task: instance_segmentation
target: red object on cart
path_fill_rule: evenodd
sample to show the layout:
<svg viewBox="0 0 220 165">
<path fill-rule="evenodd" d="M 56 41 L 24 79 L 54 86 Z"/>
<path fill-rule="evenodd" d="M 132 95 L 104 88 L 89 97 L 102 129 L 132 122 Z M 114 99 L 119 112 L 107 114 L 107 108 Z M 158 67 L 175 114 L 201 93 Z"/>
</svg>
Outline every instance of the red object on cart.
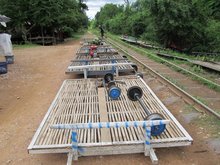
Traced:
<svg viewBox="0 0 220 165">
<path fill-rule="evenodd" d="M 97 48 L 97 46 L 95 45 L 91 45 L 90 48 L 90 50 L 96 50 Z"/>
<path fill-rule="evenodd" d="M 90 50 L 90 53 L 89 53 L 92 58 L 94 55 L 94 51 L 92 50 Z"/>
</svg>

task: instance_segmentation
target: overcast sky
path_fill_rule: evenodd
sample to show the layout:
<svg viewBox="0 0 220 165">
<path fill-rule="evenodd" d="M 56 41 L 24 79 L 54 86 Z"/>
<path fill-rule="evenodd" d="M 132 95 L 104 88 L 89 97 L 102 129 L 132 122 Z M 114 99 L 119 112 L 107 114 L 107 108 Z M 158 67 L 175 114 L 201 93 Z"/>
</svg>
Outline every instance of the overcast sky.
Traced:
<svg viewBox="0 0 220 165">
<path fill-rule="evenodd" d="M 120 4 L 124 4 L 124 0 L 87 0 L 86 4 L 87 4 L 89 10 L 87 11 L 86 12 L 88 17 L 92 19 L 93 18 L 94 18 L 97 12 L 101 10 L 99 9 L 106 4 L 109 3 Z M 130 2 L 134 1 L 135 0 L 130 0 Z"/>
</svg>

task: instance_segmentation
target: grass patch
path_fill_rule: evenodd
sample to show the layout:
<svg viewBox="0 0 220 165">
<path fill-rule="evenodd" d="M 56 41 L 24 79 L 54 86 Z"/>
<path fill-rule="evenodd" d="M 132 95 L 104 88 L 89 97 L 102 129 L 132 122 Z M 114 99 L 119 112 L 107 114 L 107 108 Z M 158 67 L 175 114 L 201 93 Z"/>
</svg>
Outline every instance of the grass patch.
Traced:
<svg viewBox="0 0 220 165">
<path fill-rule="evenodd" d="M 97 36 L 100 36 L 100 34 L 98 30 L 96 29 L 89 29 L 89 32 Z M 107 35 L 107 34 L 106 33 L 106 35 Z"/>
<path fill-rule="evenodd" d="M 197 65 L 193 65 L 191 70 L 196 73 L 204 73 L 203 68 L 201 66 Z"/>
<path fill-rule="evenodd" d="M 82 30 L 82 31 L 77 32 L 72 35 L 71 39 L 76 40 L 80 39 L 86 32 L 86 30 Z"/>
<path fill-rule="evenodd" d="M 195 118 L 194 123 L 200 127 L 201 131 L 205 130 L 205 131 L 209 133 L 211 137 L 217 138 L 220 137 L 220 120 L 213 116 L 208 114 L 202 114 L 204 115 L 200 115 L 196 120 Z"/>
<path fill-rule="evenodd" d="M 34 44 L 30 43 L 26 43 L 26 44 L 19 45 L 15 44 L 13 44 L 13 48 L 17 49 L 30 48 L 41 46 L 41 45 Z"/>
<path fill-rule="evenodd" d="M 167 76 L 163 76 L 177 86 L 183 90 L 185 90 L 185 87 L 183 85 L 179 84 L 179 82 L 175 79 L 171 78 Z"/>
<path fill-rule="evenodd" d="M 207 105 L 207 101 L 204 99 L 200 97 L 196 96 L 195 98 L 204 104 Z"/>
<path fill-rule="evenodd" d="M 43 46 L 39 44 L 34 44 L 29 42 L 25 42 L 27 43 L 21 45 L 13 44 L 13 48 L 15 49 L 19 49 L 30 48 Z M 86 31 L 87 30 L 82 30 L 78 32 L 77 32 L 72 35 L 72 37 L 68 38 L 65 39 L 65 41 L 73 40 L 77 40 L 81 38 L 83 34 L 84 35 Z"/>
<path fill-rule="evenodd" d="M 169 60 L 176 64 L 180 65 L 181 64 L 188 64 L 189 62 L 181 60 L 176 59 L 174 58 L 173 60 Z"/>
<path fill-rule="evenodd" d="M 193 112 L 194 111 L 198 111 L 192 106 L 194 105 L 191 105 L 187 104 L 184 108 L 184 114 L 188 114 Z"/>
<path fill-rule="evenodd" d="M 191 121 L 194 125 L 195 124 L 198 129 L 198 133 L 199 132 L 207 134 L 207 138 L 211 137 L 212 138 L 216 138 L 220 137 L 220 120 L 213 116 L 214 115 L 207 114 L 203 112 L 197 110 L 191 105 L 186 105 L 184 108 L 184 114 L 189 114 L 196 111 L 197 113 L 198 111 L 199 115 Z"/>
</svg>

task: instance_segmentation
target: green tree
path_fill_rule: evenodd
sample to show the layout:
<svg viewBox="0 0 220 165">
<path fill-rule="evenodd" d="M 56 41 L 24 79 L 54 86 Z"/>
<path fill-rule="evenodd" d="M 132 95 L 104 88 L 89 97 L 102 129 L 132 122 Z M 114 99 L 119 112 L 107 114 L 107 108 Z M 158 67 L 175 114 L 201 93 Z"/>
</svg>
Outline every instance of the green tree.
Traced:
<svg viewBox="0 0 220 165">
<path fill-rule="evenodd" d="M 174 1 L 168 0 L 136 0 L 134 4 L 129 1 L 124 1 L 127 3 L 123 6 L 119 6 L 111 4 L 105 5 L 96 16 L 96 26 L 100 24 L 105 25 L 106 29 L 116 34 L 124 34 L 131 35 L 135 37 L 139 37 L 145 40 L 149 40 L 154 42 L 158 42 L 166 47 L 172 47 L 178 49 L 184 49 L 190 51 L 219 51 L 220 39 L 220 6 L 220 0 L 178 0 Z"/>
<path fill-rule="evenodd" d="M 12 1 L 4 0 L 0 0 L 0 5 L 1 3 L 0 9 L 1 13 L 6 15 L 10 17 L 11 21 L 8 27 L 15 31 L 20 31 L 26 36 L 33 29 L 34 29 L 42 33 L 46 30 L 47 31 L 51 31 L 52 33 L 55 31 L 64 32 L 68 32 L 68 35 L 84 26 L 85 27 L 88 23 L 88 19 L 84 10 L 88 8 L 82 1 L 74 0 L 64 0 L 66 1 L 60 0 L 18 0 Z"/>
<path fill-rule="evenodd" d="M 123 8 L 114 4 L 106 4 L 105 6 L 101 8 L 100 12 L 97 13 L 95 17 L 96 21 L 96 25 L 98 26 L 99 25 L 105 25 L 107 21 L 114 18 L 117 14 L 122 12 L 123 10 Z"/>
<path fill-rule="evenodd" d="M 203 42 L 205 36 L 204 35 L 204 28 L 206 24 L 205 18 L 204 16 L 199 10 L 196 3 L 194 3 L 190 0 L 179 1 L 161 0 L 150 0 L 150 4 L 151 14 L 155 21 L 155 26 L 158 37 L 163 44 L 167 47 L 173 46 L 181 48 L 191 48 L 193 47 L 202 41 Z"/>
</svg>

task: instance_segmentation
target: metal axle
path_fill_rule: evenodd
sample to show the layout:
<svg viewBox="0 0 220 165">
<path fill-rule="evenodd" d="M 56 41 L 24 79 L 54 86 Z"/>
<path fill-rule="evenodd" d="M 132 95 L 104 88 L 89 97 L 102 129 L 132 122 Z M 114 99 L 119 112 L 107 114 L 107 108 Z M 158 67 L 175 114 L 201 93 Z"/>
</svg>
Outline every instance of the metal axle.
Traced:
<svg viewBox="0 0 220 165">
<path fill-rule="evenodd" d="M 135 96 L 137 100 L 140 104 L 142 108 L 143 108 L 147 115 L 150 115 L 151 114 L 147 108 L 144 104 L 142 100 L 140 99 L 139 94 L 136 93 Z"/>
</svg>

